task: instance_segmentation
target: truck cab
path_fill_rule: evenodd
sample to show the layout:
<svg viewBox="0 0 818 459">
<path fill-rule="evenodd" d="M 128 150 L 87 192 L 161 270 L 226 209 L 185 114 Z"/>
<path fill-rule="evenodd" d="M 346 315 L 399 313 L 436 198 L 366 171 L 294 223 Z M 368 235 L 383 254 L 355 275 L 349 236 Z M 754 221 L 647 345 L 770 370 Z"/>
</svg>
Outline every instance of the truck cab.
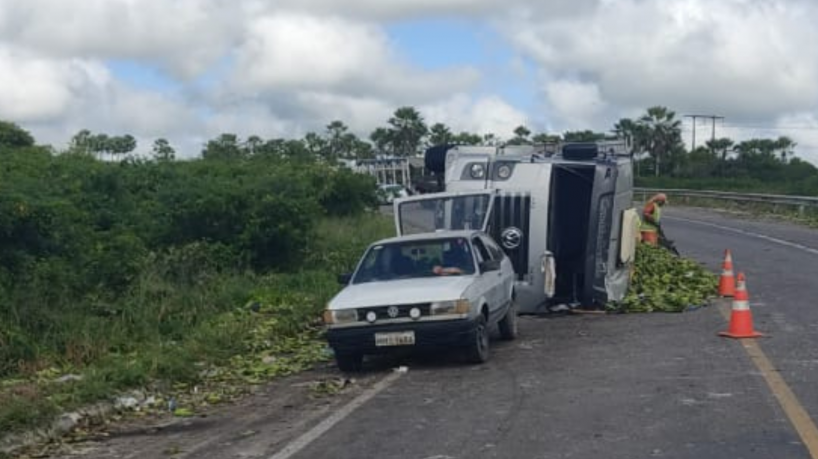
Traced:
<svg viewBox="0 0 818 459">
<path fill-rule="evenodd" d="M 610 301 L 621 300 L 627 291 L 633 266 L 638 228 L 638 214 L 633 207 L 632 159 L 621 141 L 494 147 L 455 146 L 430 151 L 446 158 L 426 162 L 441 164 L 444 175 L 444 191 L 397 200 L 394 204 L 397 234 L 444 229 L 480 229 L 493 237 L 512 261 L 515 272 L 515 293 L 520 313 L 543 313 L 558 305 L 573 307 L 602 308 Z"/>
</svg>

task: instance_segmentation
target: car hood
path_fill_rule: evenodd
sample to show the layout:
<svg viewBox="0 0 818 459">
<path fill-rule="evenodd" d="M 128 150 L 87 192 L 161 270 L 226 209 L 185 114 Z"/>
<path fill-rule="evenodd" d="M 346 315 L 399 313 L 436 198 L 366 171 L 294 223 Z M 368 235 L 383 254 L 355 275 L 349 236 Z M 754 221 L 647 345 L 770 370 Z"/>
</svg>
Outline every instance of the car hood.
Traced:
<svg viewBox="0 0 818 459">
<path fill-rule="evenodd" d="M 473 276 L 445 276 L 375 282 L 349 285 L 333 298 L 329 305 L 329 309 L 341 309 L 367 307 L 400 304 L 408 304 L 459 299 L 474 280 Z"/>
</svg>

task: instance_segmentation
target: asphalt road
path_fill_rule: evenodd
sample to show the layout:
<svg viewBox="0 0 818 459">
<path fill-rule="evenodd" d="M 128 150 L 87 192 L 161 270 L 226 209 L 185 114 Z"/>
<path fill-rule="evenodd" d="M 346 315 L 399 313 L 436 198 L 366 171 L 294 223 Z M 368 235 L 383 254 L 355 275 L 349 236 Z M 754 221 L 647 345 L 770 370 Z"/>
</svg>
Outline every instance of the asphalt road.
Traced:
<svg viewBox="0 0 818 459">
<path fill-rule="evenodd" d="M 667 233 L 669 238 L 678 240 L 684 254 L 706 263 L 716 270 L 720 266 L 723 249 L 730 247 L 736 269 L 745 272 L 756 328 L 768 336 L 759 341 L 763 349 L 814 421 L 818 422 L 818 300 L 818 231 L 779 221 L 742 218 L 710 211 L 675 210 L 669 213 Z"/>
<path fill-rule="evenodd" d="M 257 434 L 246 440 L 239 434 L 248 428 L 238 411 L 219 417 L 222 426 L 238 425 L 234 430 L 208 434 L 206 423 L 195 429 L 199 438 L 209 438 L 206 447 L 194 439 L 174 457 L 290 459 L 395 458 L 439 459 L 492 458 L 812 458 L 786 410 L 768 386 L 764 375 L 740 342 L 716 336 L 727 324 L 716 306 L 679 314 L 625 315 L 580 315 L 521 318 L 519 340 L 512 342 L 493 341 L 491 361 L 483 365 L 464 365 L 456 356 L 440 355 L 371 361 L 355 392 L 301 414 L 283 414 L 280 405 L 248 402 L 245 407 Z M 818 419 L 818 292 L 818 232 L 779 222 L 753 221 L 709 211 L 670 208 L 666 213 L 666 232 L 684 254 L 719 270 L 725 248 L 731 249 L 736 267 L 746 273 L 756 328 L 766 334 L 758 343 L 811 418 Z M 92 449 L 101 457 L 153 457 L 168 450 L 160 433 L 108 439 Z M 308 433 L 322 420 L 338 421 L 312 436 Z M 344 412 L 345 403 L 369 391 L 369 396 Z M 374 393 L 371 382 L 385 379 L 390 382 Z M 287 431 L 274 426 L 276 417 L 286 419 Z M 391 369 L 404 364 L 409 370 L 396 375 Z M 187 437 L 176 432 L 174 441 L 181 442 Z M 284 455 L 286 444 L 299 446 Z"/>
<path fill-rule="evenodd" d="M 524 319 L 519 342 L 495 344 L 492 362 L 482 366 L 464 366 L 451 361 L 410 360 L 408 373 L 293 457 L 300 458 L 349 458 L 372 457 L 409 458 L 636 458 L 649 457 L 686 458 L 810 458 L 795 429 L 739 342 L 715 336 L 727 324 L 715 306 L 679 315 L 579 316 Z M 757 329 L 769 334 L 760 344 L 809 414 L 818 419 L 818 310 L 812 298 L 817 294 L 818 252 L 805 251 L 804 247 L 818 249 L 818 233 L 778 222 L 755 222 L 708 211 L 671 209 L 667 213 L 666 231 L 684 253 L 718 270 L 726 247 L 731 249 L 738 268 L 746 272 Z"/>
</svg>

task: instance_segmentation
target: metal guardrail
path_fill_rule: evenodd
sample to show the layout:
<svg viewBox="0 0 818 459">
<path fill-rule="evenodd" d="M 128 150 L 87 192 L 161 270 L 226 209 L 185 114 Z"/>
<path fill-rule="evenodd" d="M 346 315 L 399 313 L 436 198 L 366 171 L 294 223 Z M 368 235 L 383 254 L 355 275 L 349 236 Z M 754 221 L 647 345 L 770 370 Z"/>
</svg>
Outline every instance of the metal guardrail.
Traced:
<svg viewBox="0 0 818 459">
<path fill-rule="evenodd" d="M 643 188 L 634 188 L 634 199 L 641 195 L 643 202 L 651 195 L 659 192 L 663 192 L 669 196 L 669 200 L 672 200 L 674 196 L 678 198 L 697 198 L 719 200 L 743 203 L 761 203 L 776 206 L 791 206 L 797 208 L 798 212 L 803 212 L 808 208 L 818 208 L 818 197 L 806 196 L 775 195 L 769 194 L 728 192 L 705 190 L 671 189 Z"/>
</svg>

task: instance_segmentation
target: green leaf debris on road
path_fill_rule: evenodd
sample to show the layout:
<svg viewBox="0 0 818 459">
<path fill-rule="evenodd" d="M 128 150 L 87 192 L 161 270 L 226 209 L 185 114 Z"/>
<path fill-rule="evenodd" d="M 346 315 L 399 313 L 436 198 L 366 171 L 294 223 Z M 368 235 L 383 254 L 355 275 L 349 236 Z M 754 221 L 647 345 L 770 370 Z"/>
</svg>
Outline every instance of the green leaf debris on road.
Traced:
<svg viewBox="0 0 818 459">
<path fill-rule="evenodd" d="M 666 250 L 641 243 L 637 249 L 636 263 L 629 292 L 621 302 L 608 304 L 608 310 L 614 312 L 642 313 L 647 312 L 681 312 L 694 307 L 704 306 L 708 300 L 716 295 L 719 277 L 694 261 L 673 255 Z"/>
</svg>

